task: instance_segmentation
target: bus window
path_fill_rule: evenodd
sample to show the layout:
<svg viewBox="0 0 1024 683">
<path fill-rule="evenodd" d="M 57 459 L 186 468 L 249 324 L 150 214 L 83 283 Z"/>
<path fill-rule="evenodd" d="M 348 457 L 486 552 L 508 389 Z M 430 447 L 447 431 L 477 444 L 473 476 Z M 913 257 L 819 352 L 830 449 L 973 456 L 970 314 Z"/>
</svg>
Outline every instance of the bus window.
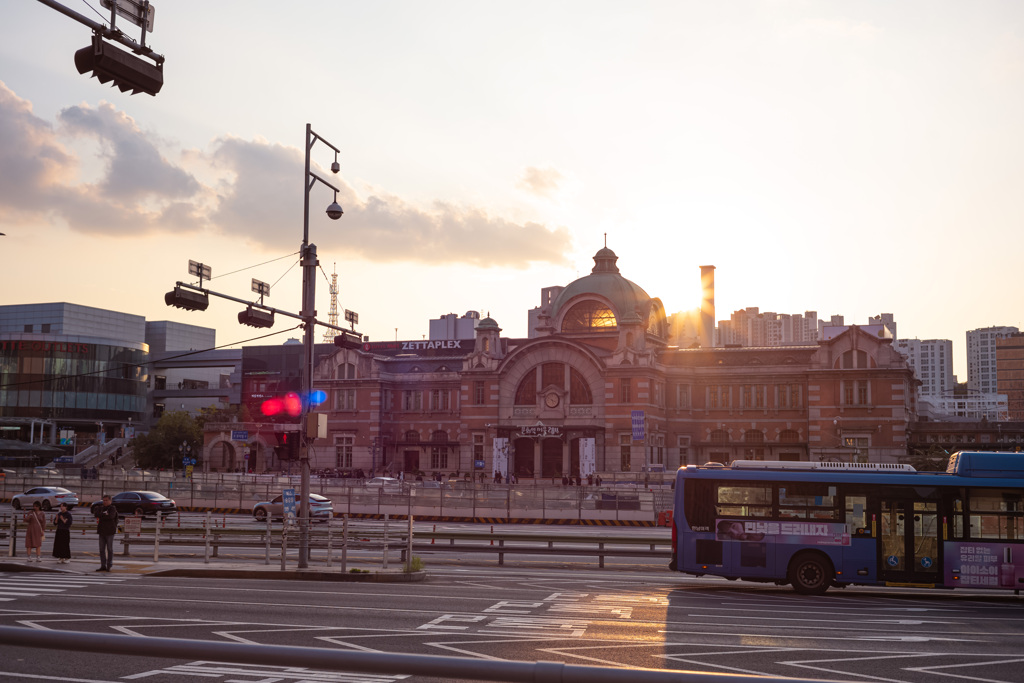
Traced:
<svg viewBox="0 0 1024 683">
<path fill-rule="evenodd" d="M 780 518 L 801 519 L 832 520 L 837 519 L 837 513 L 835 509 L 836 493 L 836 487 L 817 483 L 786 483 L 779 485 L 779 514 Z"/>
<path fill-rule="evenodd" d="M 770 484 L 743 484 L 721 483 L 718 488 L 716 511 L 717 516 L 762 517 L 770 517 L 772 513 L 772 488 Z"/>
<path fill-rule="evenodd" d="M 1017 540 L 1024 538 L 1024 509 L 1020 492 L 1003 489 L 972 489 L 969 493 L 970 518 L 971 522 L 970 528 L 971 538 L 981 539 L 986 538 L 994 539 Z"/>
<path fill-rule="evenodd" d="M 845 516 L 846 530 L 851 536 L 870 537 L 871 530 L 867 522 L 866 506 L 867 502 L 866 496 L 858 496 L 848 495 L 845 499 Z"/>
</svg>

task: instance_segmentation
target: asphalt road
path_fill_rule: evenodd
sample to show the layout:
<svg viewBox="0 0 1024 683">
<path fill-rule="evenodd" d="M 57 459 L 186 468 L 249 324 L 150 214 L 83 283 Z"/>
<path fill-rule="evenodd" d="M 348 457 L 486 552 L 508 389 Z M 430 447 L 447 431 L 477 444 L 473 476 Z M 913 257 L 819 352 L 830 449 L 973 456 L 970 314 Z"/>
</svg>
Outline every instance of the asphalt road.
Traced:
<svg viewBox="0 0 1024 683">
<path fill-rule="evenodd" d="M 220 641 L 320 647 L 526 661 L 549 660 L 580 664 L 871 681 L 933 682 L 940 680 L 1024 683 L 1024 601 L 1006 593 L 851 588 L 816 597 L 797 596 L 789 588 L 681 577 L 662 569 L 602 571 L 580 565 L 569 570 L 504 567 L 436 567 L 423 583 L 375 584 L 162 577 L 132 574 L 0 574 L 0 625 Z M 0 662 L 0 681 L 135 681 L 162 683 L 203 680 L 231 683 L 438 680 L 415 677 L 320 672 L 241 663 L 229 666 L 203 661 L 178 661 L 64 651 L 57 653 L 4 646 Z"/>
</svg>

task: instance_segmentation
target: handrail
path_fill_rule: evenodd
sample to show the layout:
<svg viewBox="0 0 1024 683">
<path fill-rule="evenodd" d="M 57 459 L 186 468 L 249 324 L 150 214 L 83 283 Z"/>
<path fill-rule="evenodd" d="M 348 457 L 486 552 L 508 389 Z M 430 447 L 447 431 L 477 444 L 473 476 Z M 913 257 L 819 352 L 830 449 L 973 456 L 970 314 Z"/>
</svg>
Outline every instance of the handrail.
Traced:
<svg viewBox="0 0 1024 683">
<path fill-rule="evenodd" d="M 820 679 L 805 679 L 639 668 L 617 668 L 544 661 L 532 662 L 345 650 L 321 648 L 205 641 L 157 637 L 143 637 L 15 627 L 0 627 L 0 643 L 15 646 L 163 658 L 194 661 L 244 662 L 276 666 L 289 666 L 337 671 L 416 675 L 446 678 L 532 683 L 703 683 L 836 683 Z"/>
</svg>

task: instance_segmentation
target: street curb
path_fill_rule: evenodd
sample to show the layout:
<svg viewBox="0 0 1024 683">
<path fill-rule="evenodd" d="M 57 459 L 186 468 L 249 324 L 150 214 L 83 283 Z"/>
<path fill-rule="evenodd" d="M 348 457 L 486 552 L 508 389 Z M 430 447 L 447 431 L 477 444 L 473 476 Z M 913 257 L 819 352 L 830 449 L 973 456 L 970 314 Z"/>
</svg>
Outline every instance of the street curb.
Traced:
<svg viewBox="0 0 1024 683">
<path fill-rule="evenodd" d="M 354 582 L 385 583 L 408 583 L 426 581 L 427 575 L 426 571 L 406 572 L 380 572 L 374 571 L 354 573 L 337 571 L 333 572 L 318 570 L 296 570 L 292 571 L 270 570 L 248 570 L 181 568 L 146 572 L 147 576 L 198 578 L 262 579 L 281 580 Z"/>
</svg>

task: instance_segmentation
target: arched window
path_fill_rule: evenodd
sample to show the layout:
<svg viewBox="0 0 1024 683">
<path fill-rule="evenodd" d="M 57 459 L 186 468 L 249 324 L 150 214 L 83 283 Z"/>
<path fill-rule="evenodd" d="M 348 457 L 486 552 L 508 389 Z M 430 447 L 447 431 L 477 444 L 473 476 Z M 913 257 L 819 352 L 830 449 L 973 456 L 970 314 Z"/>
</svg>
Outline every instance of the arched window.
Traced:
<svg viewBox="0 0 1024 683">
<path fill-rule="evenodd" d="M 716 444 L 724 444 L 730 441 L 728 432 L 725 430 L 715 430 L 710 433 L 709 438 L 709 442 Z"/>
<path fill-rule="evenodd" d="M 335 378 L 338 379 L 356 379 L 356 366 L 351 363 L 342 363 L 337 366 Z"/>
<path fill-rule="evenodd" d="M 614 313 L 605 305 L 596 301 L 584 301 L 575 305 L 568 311 L 563 319 L 561 327 L 562 332 L 584 331 L 595 329 L 607 329 L 616 327 L 617 323 Z"/>
<path fill-rule="evenodd" d="M 431 436 L 431 441 L 436 442 L 443 442 L 447 441 L 447 433 L 442 430 L 434 430 Z"/>
<path fill-rule="evenodd" d="M 537 401 L 537 389 L 536 382 L 537 368 L 532 368 L 524 377 L 517 388 L 514 401 L 514 405 L 535 405 Z"/>
<path fill-rule="evenodd" d="M 875 360 L 862 350 L 848 350 L 842 354 L 835 364 L 835 369 L 864 369 L 876 366 Z"/>
<path fill-rule="evenodd" d="M 418 431 L 414 430 L 409 430 L 405 432 L 405 441 L 410 443 L 419 441 L 419 435 Z"/>
<path fill-rule="evenodd" d="M 570 368 L 570 380 L 569 403 L 575 405 L 589 405 L 593 403 L 592 393 L 588 384 L 582 374 L 573 368 Z"/>
<path fill-rule="evenodd" d="M 764 434 L 759 430 L 750 430 L 744 433 L 744 439 L 743 439 L 745 443 L 764 443 Z"/>
<path fill-rule="evenodd" d="M 779 435 L 779 442 L 784 443 L 796 443 L 800 442 L 800 437 L 798 432 L 794 430 L 783 430 Z"/>
</svg>

